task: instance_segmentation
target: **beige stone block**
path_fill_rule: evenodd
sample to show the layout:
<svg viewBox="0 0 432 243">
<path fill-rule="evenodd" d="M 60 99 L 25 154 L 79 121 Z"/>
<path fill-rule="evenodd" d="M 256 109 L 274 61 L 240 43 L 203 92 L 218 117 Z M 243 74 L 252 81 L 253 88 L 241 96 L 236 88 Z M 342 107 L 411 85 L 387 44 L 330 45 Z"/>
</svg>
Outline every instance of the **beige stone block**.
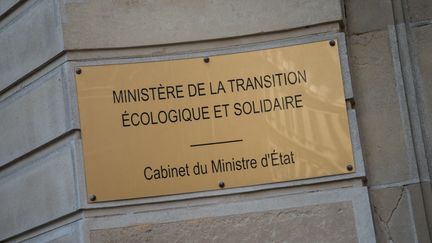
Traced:
<svg viewBox="0 0 432 243">
<path fill-rule="evenodd" d="M 392 0 L 348 0 L 345 1 L 347 20 L 347 28 L 350 34 L 355 34 L 364 33 L 372 31 L 382 30 L 386 30 L 388 25 L 393 24 L 393 19 Z"/>
<path fill-rule="evenodd" d="M 342 20 L 342 12 L 340 0 L 273 0 L 269 1 L 251 0 L 222 1 L 200 0 L 193 0 L 177 1 L 171 0 L 149 1 L 140 0 L 132 1 L 118 1 L 91 0 L 87 1 L 66 1 L 63 12 L 64 37 L 66 49 L 84 49 L 160 45 L 174 43 L 226 38 L 293 29 L 301 27 Z"/>
<path fill-rule="evenodd" d="M 409 200 L 411 205 L 410 210 L 414 223 L 415 231 L 419 242 L 432 242 L 432 239 L 430 234 L 432 231 L 430 231 L 432 225 L 429 223 L 428 218 L 431 219 L 430 214 L 432 209 L 431 192 L 432 194 L 430 183 L 418 183 L 405 186 L 409 194 Z"/>
<path fill-rule="evenodd" d="M 414 28 L 413 31 L 416 40 L 415 45 L 415 49 L 417 53 L 417 58 L 419 75 L 419 79 L 415 81 L 417 96 L 417 104 L 421 121 L 423 136 L 423 141 L 425 145 L 426 154 L 428 159 L 430 177 L 432 180 L 432 67 L 432 24 Z"/>
<path fill-rule="evenodd" d="M 304 207 L 228 216 L 197 219 L 177 222 L 156 224 L 145 224 L 121 228 L 94 230 L 90 232 L 90 241 L 95 242 L 210 242 L 333 242 L 357 242 L 353 210 L 351 202 L 336 203 L 316 205 Z"/>
<path fill-rule="evenodd" d="M 405 181 L 410 181 L 417 178 L 416 167 L 410 164 L 415 162 L 408 160 L 404 139 L 404 132 L 401 115 L 398 93 L 397 87 L 392 60 L 389 37 L 387 31 L 380 31 L 378 32 L 371 32 L 364 34 L 351 36 L 348 42 L 349 46 L 351 72 L 354 95 L 356 102 L 356 107 L 359 129 L 365 163 L 367 179 L 369 185 L 376 185 L 394 183 Z"/>
</svg>

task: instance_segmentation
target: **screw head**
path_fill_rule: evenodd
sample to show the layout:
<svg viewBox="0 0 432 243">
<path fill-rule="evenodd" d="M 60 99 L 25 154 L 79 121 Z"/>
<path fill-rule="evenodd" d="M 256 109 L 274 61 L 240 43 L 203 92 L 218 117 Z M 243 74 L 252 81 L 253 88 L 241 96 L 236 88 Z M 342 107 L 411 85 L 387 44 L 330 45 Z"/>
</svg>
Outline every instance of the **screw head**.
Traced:
<svg viewBox="0 0 432 243">
<path fill-rule="evenodd" d="M 220 181 L 218 185 L 219 185 L 220 188 L 224 188 L 225 187 L 225 183 L 222 181 Z"/>
<path fill-rule="evenodd" d="M 347 165 L 347 169 L 348 171 L 352 171 L 353 170 L 353 166 L 351 165 Z"/>
<path fill-rule="evenodd" d="M 76 74 L 81 74 L 82 72 L 83 71 L 79 68 L 78 68 L 75 70 Z"/>
<path fill-rule="evenodd" d="M 204 57 L 203 61 L 206 63 L 209 63 L 210 59 L 209 57 Z"/>
<path fill-rule="evenodd" d="M 90 201 L 95 201 L 96 199 L 96 195 L 90 195 L 89 198 Z"/>
<path fill-rule="evenodd" d="M 329 42 L 330 46 L 333 46 L 331 47 L 335 46 L 336 43 L 335 40 L 330 40 Z"/>
</svg>

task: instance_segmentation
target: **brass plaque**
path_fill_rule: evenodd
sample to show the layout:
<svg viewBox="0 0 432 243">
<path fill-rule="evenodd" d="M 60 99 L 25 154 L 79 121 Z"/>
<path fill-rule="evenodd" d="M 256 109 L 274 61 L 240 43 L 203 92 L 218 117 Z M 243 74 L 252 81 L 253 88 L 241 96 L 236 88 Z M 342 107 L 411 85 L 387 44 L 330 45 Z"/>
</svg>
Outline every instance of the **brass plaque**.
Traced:
<svg viewBox="0 0 432 243">
<path fill-rule="evenodd" d="M 293 46 L 202 58 L 128 64 L 81 67 L 81 72 L 77 72 L 76 77 L 82 137 L 87 193 L 96 196 L 88 200 L 95 202 L 127 199 L 229 188 L 342 174 L 355 172 L 337 42 L 330 45 L 329 40 Z"/>
</svg>

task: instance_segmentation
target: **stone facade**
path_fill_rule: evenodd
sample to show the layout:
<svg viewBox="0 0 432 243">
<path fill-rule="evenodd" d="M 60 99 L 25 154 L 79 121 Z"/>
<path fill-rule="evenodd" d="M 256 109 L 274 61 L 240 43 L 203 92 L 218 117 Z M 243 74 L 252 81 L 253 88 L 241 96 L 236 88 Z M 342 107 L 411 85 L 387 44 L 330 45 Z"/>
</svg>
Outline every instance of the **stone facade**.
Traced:
<svg viewBox="0 0 432 243">
<path fill-rule="evenodd" d="M 197 0 L 175 1 L 167 0 L 155 1 L 135 0 L 115 1 L 93 0 L 1 0 L 0 5 L 0 241 L 13 242 L 239 242 L 431 242 L 432 232 L 432 56 L 432 2 L 428 0 L 271 0 L 201 1 Z M 340 42 L 346 98 L 349 102 L 348 110 L 357 170 L 354 174 L 232 189 L 101 203 L 89 203 L 87 199 L 75 82 L 75 68 L 84 65 L 139 62 L 151 58 L 216 52 L 256 45 L 270 45 L 280 41 L 296 42 L 337 37 Z"/>
</svg>

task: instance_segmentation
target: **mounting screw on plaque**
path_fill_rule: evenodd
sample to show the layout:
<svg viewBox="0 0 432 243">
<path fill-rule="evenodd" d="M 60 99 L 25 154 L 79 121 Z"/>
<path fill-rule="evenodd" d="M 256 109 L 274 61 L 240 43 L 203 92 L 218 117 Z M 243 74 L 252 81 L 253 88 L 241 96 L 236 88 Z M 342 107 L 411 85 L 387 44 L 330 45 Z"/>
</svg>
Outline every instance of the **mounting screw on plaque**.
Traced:
<svg viewBox="0 0 432 243">
<path fill-rule="evenodd" d="M 75 74 L 81 74 L 82 72 L 83 71 L 79 68 L 76 68 L 75 72 L 77 73 Z"/>
<path fill-rule="evenodd" d="M 219 185 L 220 188 L 224 188 L 225 187 L 225 183 L 222 181 L 220 181 L 218 185 Z"/>
<path fill-rule="evenodd" d="M 210 59 L 209 57 L 204 57 L 203 61 L 206 63 L 209 63 Z"/>
<path fill-rule="evenodd" d="M 93 202 L 94 201 L 96 200 L 96 195 L 90 195 L 89 198 L 89 200 Z"/>
<path fill-rule="evenodd" d="M 353 170 L 353 166 L 351 165 L 347 165 L 347 169 L 348 171 L 352 171 Z"/>
<path fill-rule="evenodd" d="M 333 46 L 331 47 L 335 46 L 336 43 L 335 40 L 330 40 L 329 42 L 330 46 Z"/>
</svg>

